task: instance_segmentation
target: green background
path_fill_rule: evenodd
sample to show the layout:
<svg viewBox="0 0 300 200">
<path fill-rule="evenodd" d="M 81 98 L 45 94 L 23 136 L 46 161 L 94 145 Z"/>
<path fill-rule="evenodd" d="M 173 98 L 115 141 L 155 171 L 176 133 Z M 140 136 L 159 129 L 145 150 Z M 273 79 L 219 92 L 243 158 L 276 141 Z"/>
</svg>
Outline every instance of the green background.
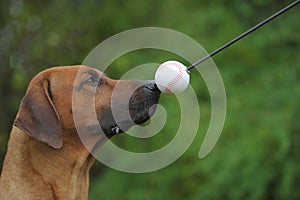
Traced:
<svg viewBox="0 0 300 200">
<path fill-rule="evenodd" d="M 111 169 L 96 161 L 91 173 L 90 199 L 258 199 L 300 199 L 300 120 L 299 89 L 300 77 L 300 8 L 299 5 L 236 44 L 214 57 L 223 78 L 227 94 L 227 114 L 224 129 L 219 141 L 211 153 L 204 159 L 198 159 L 198 152 L 209 123 L 211 106 L 207 89 L 200 76 L 192 77 L 192 85 L 198 93 L 198 100 L 201 107 L 201 121 L 196 139 L 182 157 L 164 169 L 146 174 L 128 174 Z M 169 28 L 183 33 L 198 41 L 209 53 L 291 2 L 291 1 L 252 0 L 248 1 L 230 0 L 221 0 L 201 1 L 197 0 L 181 1 L 166 0 L 162 1 L 106 0 L 102 1 L 76 1 L 61 0 L 45 1 L 1 0 L 0 5 L 0 139 L 1 164 L 3 159 L 10 130 L 21 99 L 31 78 L 37 73 L 52 66 L 80 64 L 91 50 L 98 44 L 110 36 L 129 29 L 149 26 Z M 119 136 L 114 140 L 124 148 L 145 151 L 162 146 L 172 139 L 172 134 L 178 130 L 173 124 L 180 120 L 175 98 L 162 95 L 160 104 L 169 108 L 169 116 L 161 137 L 155 138 L 147 145 L 137 139 L 132 139 L 125 135 Z M 174 55 L 163 52 L 149 50 L 134 53 L 123 56 L 114 62 L 108 75 L 116 79 L 133 66 L 145 63 L 163 61 L 174 58 Z"/>
</svg>

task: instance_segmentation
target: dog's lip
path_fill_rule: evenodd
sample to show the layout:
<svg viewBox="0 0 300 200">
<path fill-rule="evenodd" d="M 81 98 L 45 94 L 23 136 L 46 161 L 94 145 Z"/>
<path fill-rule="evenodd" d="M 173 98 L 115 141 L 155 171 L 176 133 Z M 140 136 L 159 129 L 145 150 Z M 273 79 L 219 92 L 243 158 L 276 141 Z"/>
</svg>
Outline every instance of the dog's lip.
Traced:
<svg viewBox="0 0 300 200">
<path fill-rule="evenodd" d="M 149 113 L 141 112 L 136 115 L 134 119 L 130 120 L 124 120 L 120 122 L 116 123 L 112 126 L 111 125 L 110 132 L 114 135 L 116 135 L 124 132 L 131 128 L 132 126 L 142 124 L 150 119 Z"/>
<path fill-rule="evenodd" d="M 135 124 L 136 124 L 138 125 L 143 123 L 150 119 L 150 113 L 148 112 L 141 112 L 139 113 L 135 116 L 133 120 Z"/>
<path fill-rule="evenodd" d="M 139 112 L 135 113 L 133 117 L 132 116 L 132 121 L 136 124 L 138 125 L 143 123 L 150 119 L 153 115 L 157 107 L 157 104 L 153 104 L 152 106 L 149 106 L 149 102 L 147 101 L 145 101 L 143 107 L 143 109 L 140 109 Z M 140 107 L 138 105 L 137 108 L 135 108 L 135 105 L 132 105 L 132 109 L 137 109 Z"/>
<path fill-rule="evenodd" d="M 133 126 L 142 124 L 149 120 L 154 113 L 157 107 L 157 104 L 154 104 L 149 108 L 148 104 L 150 103 L 147 101 L 145 101 L 143 107 L 143 109 L 140 109 L 140 104 L 132 105 L 131 109 L 139 109 L 139 112 L 135 113 L 129 120 L 129 117 L 119 121 L 115 121 L 106 132 L 106 136 L 107 134 L 109 137 L 125 132 Z"/>
</svg>

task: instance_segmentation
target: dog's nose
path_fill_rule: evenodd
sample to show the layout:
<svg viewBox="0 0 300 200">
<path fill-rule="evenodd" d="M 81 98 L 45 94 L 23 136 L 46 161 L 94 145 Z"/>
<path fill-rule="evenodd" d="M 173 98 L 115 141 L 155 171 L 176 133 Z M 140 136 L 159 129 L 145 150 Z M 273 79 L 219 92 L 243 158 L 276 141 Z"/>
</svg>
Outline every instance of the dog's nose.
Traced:
<svg viewBox="0 0 300 200">
<path fill-rule="evenodd" d="M 149 90 L 153 92 L 160 92 L 160 91 L 155 83 L 153 82 L 154 83 L 150 83 L 143 86 L 144 88 Z"/>
<path fill-rule="evenodd" d="M 143 84 L 134 92 L 129 101 L 129 107 L 130 115 L 132 119 L 135 124 L 140 124 L 146 121 L 153 115 L 160 96 L 160 92 L 156 85 L 154 81 L 143 81 Z"/>
</svg>

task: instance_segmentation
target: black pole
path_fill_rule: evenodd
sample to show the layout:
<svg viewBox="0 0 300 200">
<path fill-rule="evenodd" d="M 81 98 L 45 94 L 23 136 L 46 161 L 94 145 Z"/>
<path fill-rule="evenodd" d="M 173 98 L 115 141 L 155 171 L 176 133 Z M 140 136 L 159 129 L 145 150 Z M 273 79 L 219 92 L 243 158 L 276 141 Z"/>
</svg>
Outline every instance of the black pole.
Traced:
<svg viewBox="0 0 300 200">
<path fill-rule="evenodd" d="M 300 0 L 296 0 L 296 1 L 290 4 L 284 8 L 280 10 L 271 16 L 261 22 L 248 30 L 235 38 L 229 42 L 212 52 L 198 61 L 188 67 L 187 70 L 191 70 L 192 69 L 196 66 L 200 64 L 210 58 L 231 45 L 249 34 L 256 30 L 270 21 L 274 19 L 291 8 L 300 3 Z"/>
</svg>

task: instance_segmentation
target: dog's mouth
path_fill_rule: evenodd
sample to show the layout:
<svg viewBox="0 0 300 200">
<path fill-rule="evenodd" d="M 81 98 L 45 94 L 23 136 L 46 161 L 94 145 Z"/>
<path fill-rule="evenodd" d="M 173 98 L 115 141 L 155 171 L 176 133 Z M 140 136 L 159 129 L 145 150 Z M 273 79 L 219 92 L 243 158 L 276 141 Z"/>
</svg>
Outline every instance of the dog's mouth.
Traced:
<svg viewBox="0 0 300 200">
<path fill-rule="evenodd" d="M 153 115 L 156 109 L 156 104 L 154 104 L 148 109 L 147 110 L 148 106 L 145 106 L 145 109 L 141 112 L 137 113 L 132 119 L 128 120 L 124 120 L 114 124 L 110 129 L 108 134 L 107 132 L 106 135 L 111 135 L 111 136 L 119 134 L 125 132 L 133 126 L 135 125 L 139 125 L 143 124 L 149 120 Z"/>
</svg>

